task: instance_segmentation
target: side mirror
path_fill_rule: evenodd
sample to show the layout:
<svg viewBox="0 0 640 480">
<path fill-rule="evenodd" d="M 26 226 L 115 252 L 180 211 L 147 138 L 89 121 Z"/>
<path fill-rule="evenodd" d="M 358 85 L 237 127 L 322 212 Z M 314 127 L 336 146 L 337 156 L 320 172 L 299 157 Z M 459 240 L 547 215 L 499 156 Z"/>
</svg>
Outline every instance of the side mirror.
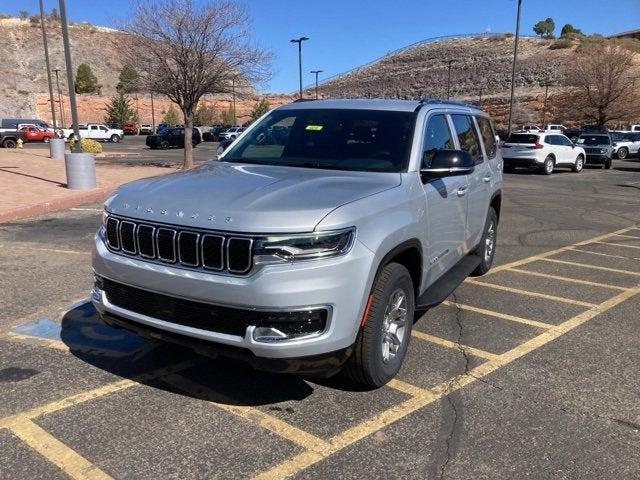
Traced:
<svg viewBox="0 0 640 480">
<path fill-rule="evenodd" d="M 468 152 L 460 150 L 437 150 L 430 160 L 430 165 L 420 170 L 421 176 L 426 177 L 440 177 L 465 175 L 473 172 L 475 168 L 475 162 Z M 429 152 L 425 152 L 423 159 L 423 165 L 429 164 Z"/>
</svg>

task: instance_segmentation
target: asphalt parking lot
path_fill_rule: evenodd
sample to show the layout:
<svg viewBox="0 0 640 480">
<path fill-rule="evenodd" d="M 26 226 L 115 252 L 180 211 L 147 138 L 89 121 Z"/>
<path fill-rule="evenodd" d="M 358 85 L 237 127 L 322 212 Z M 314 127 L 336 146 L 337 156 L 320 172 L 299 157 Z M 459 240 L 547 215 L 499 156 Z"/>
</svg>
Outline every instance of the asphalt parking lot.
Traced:
<svg viewBox="0 0 640 480">
<path fill-rule="evenodd" d="M 93 235 L 101 220 L 101 205 L 91 205 L 0 226 L 0 478 L 313 478 L 447 478 L 451 479 L 576 478 L 640 478 L 640 470 L 640 242 L 640 160 L 615 161 L 613 170 L 587 169 L 581 173 L 559 172 L 551 176 L 518 173 L 506 175 L 496 263 L 489 275 L 464 282 L 445 303 L 427 312 L 416 324 L 406 362 L 398 378 L 377 391 L 358 391 L 339 377 L 319 379 L 259 373 L 229 361 L 205 359 L 189 351 L 144 340 L 100 323 L 87 299 L 91 284 L 90 251 Z"/>
</svg>

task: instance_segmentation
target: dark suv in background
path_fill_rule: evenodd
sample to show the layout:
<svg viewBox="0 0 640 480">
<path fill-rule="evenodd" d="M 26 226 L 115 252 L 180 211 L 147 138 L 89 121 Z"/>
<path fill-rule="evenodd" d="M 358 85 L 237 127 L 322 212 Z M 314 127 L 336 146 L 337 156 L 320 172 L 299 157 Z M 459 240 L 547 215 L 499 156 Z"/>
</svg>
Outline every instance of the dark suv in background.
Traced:
<svg viewBox="0 0 640 480">
<path fill-rule="evenodd" d="M 168 128 L 155 135 L 148 135 L 146 139 L 146 145 L 152 149 L 160 148 L 162 149 L 166 149 L 171 147 L 184 148 L 184 139 L 185 135 L 184 128 Z M 192 144 L 195 148 L 202 140 L 199 132 L 195 127 L 192 132 Z"/>
</svg>

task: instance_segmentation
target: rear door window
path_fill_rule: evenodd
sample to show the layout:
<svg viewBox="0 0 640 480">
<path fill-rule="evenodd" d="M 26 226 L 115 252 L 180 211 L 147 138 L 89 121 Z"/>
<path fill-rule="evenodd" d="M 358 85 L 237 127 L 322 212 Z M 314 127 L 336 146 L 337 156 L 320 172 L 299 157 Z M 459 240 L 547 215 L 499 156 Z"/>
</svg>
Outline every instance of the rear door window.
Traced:
<svg viewBox="0 0 640 480">
<path fill-rule="evenodd" d="M 430 167 L 431 163 L 436 152 L 440 150 L 453 150 L 455 148 L 451 134 L 446 117 L 442 114 L 437 114 L 432 116 L 429 120 L 425 131 L 424 140 L 423 165 L 424 169 Z"/>
<path fill-rule="evenodd" d="M 529 134 L 513 134 L 508 137 L 505 143 L 526 144 L 535 144 L 538 140 L 538 136 Z"/>
<path fill-rule="evenodd" d="M 492 127 L 490 120 L 484 117 L 476 116 L 477 121 L 482 139 L 485 149 L 486 154 L 490 160 L 491 159 L 495 158 L 497 151 L 497 146 L 495 133 Z"/>
<path fill-rule="evenodd" d="M 476 163 L 480 163 L 483 161 L 479 138 L 471 117 L 472 116 L 461 114 L 453 114 L 451 116 L 461 149 L 467 151 Z"/>
</svg>

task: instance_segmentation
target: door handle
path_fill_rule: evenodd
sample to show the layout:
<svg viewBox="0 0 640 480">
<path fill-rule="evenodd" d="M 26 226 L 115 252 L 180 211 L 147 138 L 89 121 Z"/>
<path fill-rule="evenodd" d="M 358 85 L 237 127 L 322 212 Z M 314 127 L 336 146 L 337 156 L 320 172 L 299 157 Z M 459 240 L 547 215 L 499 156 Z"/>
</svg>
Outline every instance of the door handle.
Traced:
<svg viewBox="0 0 640 480">
<path fill-rule="evenodd" d="M 490 181 L 492 177 L 491 175 L 487 175 L 482 178 L 483 182 L 487 183 L 490 182 Z"/>
<path fill-rule="evenodd" d="M 465 196 L 467 192 L 468 186 L 460 186 L 457 191 L 457 195 L 460 197 Z"/>
</svg>

